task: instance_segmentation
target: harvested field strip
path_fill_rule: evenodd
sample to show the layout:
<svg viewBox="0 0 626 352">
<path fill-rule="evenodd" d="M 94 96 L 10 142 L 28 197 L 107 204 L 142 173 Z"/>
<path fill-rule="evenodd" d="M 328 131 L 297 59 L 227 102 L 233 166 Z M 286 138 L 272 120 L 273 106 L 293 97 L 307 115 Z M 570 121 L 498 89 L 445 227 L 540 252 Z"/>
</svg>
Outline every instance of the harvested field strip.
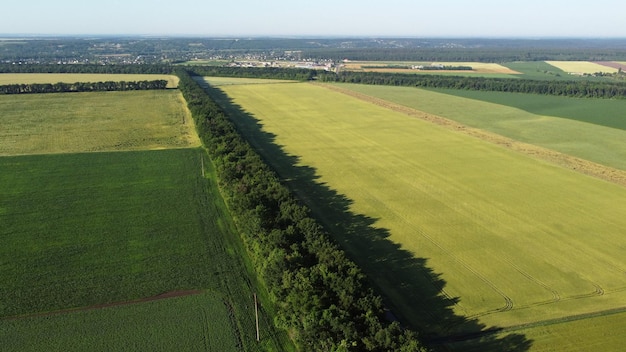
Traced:
<svg viewBox="0 0 626 352">
<path fill-rule="evenodd" d="M 575 171 L 621 185 L 626 187 L 626 171 L 613 168 L 586 160 L 535 145 L 521 142 L 493 133 L 480 129 L 472 128 L 446 118 L 426 113 L 368 95 L 362 94 L 352 90 L 346 89 L 333 85 L 324 85 L 325 87 L 363 100 L 410 116 L 415 117 L 440 125 L 452 130 L 459 131 L 466 134 L 537 158 L 551 162 Z"/>
<path fill-rule="evenodd" d="M 598 72 L 605 72 L 614 73 L 619 70 L 616 68 L 603 65 L 587 61 L 546 61 L 547 63 L 564 71 L 568 73 L 577 74 L 592 74 Z"/>
<path fill-rule="evenodd" d="M 37 84 L 50 83 L 52 84 L 61 82 L 64 83 L 89 82 L 124 81 L 143 81 L 164 80 L 168 81 L 168 88 L 176 88 L 178 84 L 178 77 L 171 75 L 147 74 L 78 74 L 64 73 L 60 74 L 52 73 L 2 73 L 0 76 L 0 85 L 19 84 Z"/>
<path fill-rule="evenodd" d="M 436 124 L 331 91 L 322 87 L 304 83 L 285 86 L 244 85 L 223 87 L 223 91 L 250 115 L 240 114 L 235 118 L 241 129 L 261 151 L 274 153 L 265 156 L 297 191 L 305 195 L 313 182 L 345 196 L 350 212 L 370 219 L 368 230 L 346 222 L 346 218 L 329 204 L 315 203 L 311 206 L 355 260 L 368 272 L 407 320 L 416 325 L 435 307 L 419 305 L 416 301 L 434 271 L 443 281 L 430 282 L 453 301 L 456 314 L 477 318 L 487 326 L 508 326 L 604 310 L 626 304 L 626 280 L 623 276 L 626 265 L 619 247 L 625 245 L 623 236 L 626 188 L 578 173 L 474 137 L 456 129 Z M 286 154 L 297 158 L 297 166 L 289 165 L 290 158 L 280 157 L 267 142 L 268 135 Z M 415 256 L 412 260 L 406 259 L 404 250 Z M 418 268 L 425 262 L 432 271 Z M 299 167 L 307 170 L 304 175 L 297 172 Z M 386 245 L 378 236 L 395 244 Z M 306 201 L 315 202 L 316 198 L 310 195 Z"/>
</svg>

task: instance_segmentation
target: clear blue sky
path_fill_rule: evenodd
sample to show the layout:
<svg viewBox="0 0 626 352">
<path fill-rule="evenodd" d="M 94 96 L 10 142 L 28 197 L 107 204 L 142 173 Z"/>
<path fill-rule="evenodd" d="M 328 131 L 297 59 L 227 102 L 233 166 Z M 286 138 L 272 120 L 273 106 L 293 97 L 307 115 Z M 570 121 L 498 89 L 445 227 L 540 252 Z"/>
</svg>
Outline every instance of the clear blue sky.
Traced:
<svg viewBox="0 0 626 352">
<path fill-rule="evenodd" d="M 0 34 L 70 34 L 192 35 L 213 36 L 341 36 L 482 37 L 626 37 L 626 0 L 526 0 L 513 2 L 501 0 L 459 0 L 437 1 L 403 0 L 362 0 L 358 1 L 324 0 L 295 1 L 291 0 L 102 0 L 16 0 L 3 2 L 0 8 Z"/>
</svg>

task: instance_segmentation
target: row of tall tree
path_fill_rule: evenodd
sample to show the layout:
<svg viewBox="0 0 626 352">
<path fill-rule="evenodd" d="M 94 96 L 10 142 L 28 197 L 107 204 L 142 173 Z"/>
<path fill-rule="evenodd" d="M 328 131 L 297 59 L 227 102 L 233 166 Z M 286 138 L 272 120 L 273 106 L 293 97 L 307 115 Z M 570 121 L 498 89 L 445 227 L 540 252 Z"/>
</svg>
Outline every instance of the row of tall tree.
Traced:
<svg viewBox="0 0 626 352">
<path fill-rule="evenodd" d="M 614 82 L 583 80 L 575 81 L 556 80 L 552 81 L 546 80 L 534 80 L 507 78 L 466 77 L 454 76 L 407 74 L 368 72 L 354 72 L 344 71 L 338 74 L 332 73 L 318 73 L 315 78 L 320 81 L 379 85 L 408 86 L 430 88 L 445 88 L 454 89 L 525 93 L 590 98 L 626 98 L 626 82 Z"/>
<path fill-rule="evenodd" d="M 153 80 L 151 81 L 116 81 L 94 82 L 57 83 L 33 84 L 13 84 L 0 86 L 0 94 L 17 94 L 40 93 L 76 92 L 112 91 L 145 90 L 159 90 L 167 88 L 168 80 Z"/>
<path fill-rule="evenodd" d="M 180 79 L 179 88 L 184 96 L 194 119 L 200 136 L 216 166 L 220 185 L 260 278 L 265 284 L 276 307 L 276 323 L 289 331 L 299 349 L 305 351 L 424 351 L 414 332 L 403 329 L 398 323 L 386 321 L 381 297 L 373 292 L 362 272 L 329 237 L 320 226 L 309 214 L 308 208 L 300 204 L 281 183 L 278 177 L 237 131 L 227 115 L 207 94 L 185 69 L 181 68 L 175 70 Z"/>
<path fill-rule="evenodd" d="M 13 64 L 5 63 L 0 65 L 0 73 L 90 73 L 113 74 L 171 74 L 173 69 L 171 65 L 161 64 L 128 64 L 124 65 L 120 64 L 116 65 L 77 64 Z"/>
<path fill-rule="evenodd" d="M 277 79 L 288 80 L 295 80 L 302 81 L 311 80 L 317 75 L 317 71 L 310 69 L 297 68 L 259 67 L 249 67 L 245 68 L 237 67 L 207 66 L 189 66 L 189 68 L 195 75 L 202 76 L 219 76 L 249 78 Z"/>
</svg>

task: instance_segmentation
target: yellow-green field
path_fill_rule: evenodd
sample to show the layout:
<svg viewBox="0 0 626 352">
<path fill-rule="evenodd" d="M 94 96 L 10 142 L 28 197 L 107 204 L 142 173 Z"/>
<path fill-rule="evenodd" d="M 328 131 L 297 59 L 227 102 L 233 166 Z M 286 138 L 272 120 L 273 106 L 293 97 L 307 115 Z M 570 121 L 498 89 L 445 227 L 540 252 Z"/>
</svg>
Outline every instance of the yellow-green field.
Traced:
<svg viewBox="0 0 626 352">
<path fill-rule="evenodd" d="M 392 61 L 388 62 L 374 61 L 350 61 L 345 63 L 344 64 L 346 69 L 356 71 L 379 72 L 410 72 L 423 74 L 424 73 L 430 73 L 439 74 L 447 72 L 445 71 L 433 71 L 412 69 L 390 68 L 390 66 L 428 66 L 433 65 L 456 66 L 467 66 L 472 67 L 472 71 L 452 71 L 458 73 L 460 72 L 469 74 L 473 73 L 478 74 L 520 74 L 520 73 L 504 66 L 494 63 L 468 62 L 396 62 Z"/>
<path fill-rule="evenodd" d="M 626 189 L 439 126 L 307 83 L 279 85 L 231 85 L 220 87 L 232 100 L 261 124 L 262 132 L 269 133 L 286 154 L 297 157 L 297 166 L 313 168 L 316 182 L 347 198 L 350 211 L 372 221 L 371 226 L 389 235 L 376 243 L 392 243 L 395 250 L 413 254 L 413 259 L 394 260 L 370 246 L 373 242 L 362 233 L 334 232 L 336 238 L 375 281 L 378 287 L 393 300 L 393 309 L 411 324 L 420 325 L 441 335 L 461 333 L 473 329 L 469 325 L 488 327 L 513 327 L 545 321 L 562 322 L 570 317 L 626 307 L 626 260 L 623 254 L 626 244 Z M 431 326 L 425 326 L 424 318 L 437 308 L 420 300 L 424 291 L 432 290 L 425 270 L 410 270 L 422 261 L 438 281 L 430 283 L 439 290 L 439 298 L 448 301 L 455 315 L 465 317 L 466 324 L 433 321 Z M 295 180 L 293 168 L 285 159 L 266 155 L 280 173 L 297 187 L 307 187 Z M 254 130 L 259 126 L 238 116 L 240 127 L 258 147 L 265 135 Z M 586 333 L 585 324 L 562 323 L 567 334 Z M 319 214 L 330 230 L 341 228 L 331 213 Z M 597 319 L 606 332 L 616 328 L 610 319 Z M 539 338 L 540 330 L 526 331 L 529 338 Z M 554 347 L 561 343 L 558 338 L 547 344 Z M 598 335 L 588 340 L 598 342 Z M 314 211 L 322 206 L 313 204 Z"/>
<path fill-rule="evenodd" d="M 64 83 L 89 82 L 124 81 L 141 81 L 164 80 L 168 81 L 167 88 L 174 88 L 178 86 L 178 77 L 171 75 L 147 74 L 97 74 L 45 73 L 21 73 L 17 74 L 11 73 L 2 73 L 0 76 L 0 85 L 17 84 L 39 84 L 50 83 L 52 84 L 61 82 Z"/>
<path fill-rule="evenodd" d="M 548 107 L 542 115 L 515 107 L 467 98 L 411 87 L 396 87 L 352 84 L 340 84 L 339 87 L 344 88 L 456 121 L 467 126 L 486 130 L 519 141 L 543 147 L 617 169 L 626 170 L 626 130 L 604 126 L 600 124 L 589 123 L 603 118 L 613 116 L 615 120 L 622 120 L 621 115 L 625 106 L 623 100 L 582 99 L 563 97 L 550 97 L 535 104 Z M 591 116 L 585 121 L 569 118 L 556 117 L 571 114 L 571 109 L 583 110 L 586 106 L 580 103 L 593 104 L 592 108 L 585 109 Z M 519 101 L 530 95 L 519 94 L 512 97 Z M 599 106 L 598 102 L 604 102 L 604 110 Z M 620 127 L 621 123 L 615 123 L 611 125 Z"/>
<path fill-rule="evenodd" d="M 574 74 L 590 74 L 600 72 L 610 73 L 614 73 L 618 71 L 618 69 L 594 63 L 586 61 L 546 61 L 547 63 L 560 69 L 566 72 Z"/>
<path fill-rule="evenodd" d="M 41 154 L 104 151 L 158 149 L 195 147 L 201 145 L 193 123 L 178 91 L 153 90 L 155 91 L 68 93 L 9 95 L 0 95 L 0 156 L 27 154 Z"/>
</svg>

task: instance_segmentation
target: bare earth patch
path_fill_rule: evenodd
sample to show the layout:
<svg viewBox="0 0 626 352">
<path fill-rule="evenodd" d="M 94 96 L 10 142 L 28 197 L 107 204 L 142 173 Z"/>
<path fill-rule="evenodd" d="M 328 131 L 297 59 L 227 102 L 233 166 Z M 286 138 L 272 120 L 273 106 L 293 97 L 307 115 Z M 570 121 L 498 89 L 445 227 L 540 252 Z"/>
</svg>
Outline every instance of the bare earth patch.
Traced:
<svg viewBox="0 0 626 352">
<path fill-rule="evenodd" d="M 518 141 L 496 134 L 479 129 L 467 126 L 446 118 L 430 114 L 401 105 L 332 85 L 322 84 L 326 88 L 372 103 L 379 106 L 433 123 L 458 132 L 463 133 L 512 150 L 543 160 L 580 173 L 607 181 L 626 187 L 626 171 L 616 169 L 549 149 Z"/>
</svg>

